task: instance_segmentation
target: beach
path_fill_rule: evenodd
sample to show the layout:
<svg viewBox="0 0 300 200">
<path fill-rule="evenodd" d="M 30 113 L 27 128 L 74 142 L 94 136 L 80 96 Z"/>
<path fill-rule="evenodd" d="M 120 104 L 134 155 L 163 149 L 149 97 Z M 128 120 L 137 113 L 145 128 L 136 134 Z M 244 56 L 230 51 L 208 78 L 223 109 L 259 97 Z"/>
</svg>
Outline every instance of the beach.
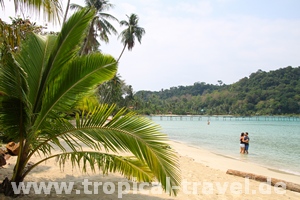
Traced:
<svg viewBox="0 0 300 200">
<path fill-rule="evenodd" d="M 71 167 L 71 165 L 66 164 L 63 170 L 54 159 L 41 164 L 32 171 L 26 178 L 25 182 L 43 182 L 47 183 L 54 182 L 61 184 L 74 184 L 70 188 L 70 194 L 56 194 L 54 187 L 49 194 L 34 194 L 33 191 L 18 198 L 27 199 L 54 199 L 58 198 L 63 199 L 123 199 L 140 200 L 138 199 L 150 200 L 175 199 L 173 200 L 196 199 L 214 199 L 218 200 L 241 199 L 300 199 L 300 193 L 271 186 L 265 183 L 249 179 L 226 174 L 227 169 L 233 169 L 279 179 L 295 183 L 300 185 L 300 176 L 294 175 L 263 167 L 247 161 L 242 158 L 246 155 L 241 155 L 241 159 L 232 158 L 225 155 L 216 154 L 204 149 L 202 149 L 179 142 L 171 141 L 169 144 L 178 154 L 182 178 L 181 188 L 176 197 L 170 196 L 162 191 L 160 187 L 157 183 L 138 183 L 130 181 L 116 173 L 105 175 L 98 173 L 94 174 L 90 171 L 86 174 L 82 173 L 80 169 Z M 16 157 L 11 157 L 8 162 L 0 171 L 0 179 L 3 180 L 6 176 L 11 177 L 11 175 Z M 34 157 L 31 161 L 33 163 L 40 158 Z M 1 194 L 0 199 L 10 199 Z"/>
</svg>

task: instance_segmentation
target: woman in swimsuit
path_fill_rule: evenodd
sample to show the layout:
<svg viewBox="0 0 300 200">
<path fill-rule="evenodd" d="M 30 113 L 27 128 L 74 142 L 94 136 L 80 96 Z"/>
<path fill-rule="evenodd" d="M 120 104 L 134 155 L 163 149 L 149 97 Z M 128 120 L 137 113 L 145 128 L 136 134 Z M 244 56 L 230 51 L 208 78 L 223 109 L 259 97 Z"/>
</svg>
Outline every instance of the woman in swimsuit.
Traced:
<svg viewBox="0 0 300 200">
<path fill-rule="evenodd" d="M 244 137 L 244 133 L 241 133 L 240 140 L 240 153 L 244 154 L 245 152 L 245 146 Z"/>
</svg>

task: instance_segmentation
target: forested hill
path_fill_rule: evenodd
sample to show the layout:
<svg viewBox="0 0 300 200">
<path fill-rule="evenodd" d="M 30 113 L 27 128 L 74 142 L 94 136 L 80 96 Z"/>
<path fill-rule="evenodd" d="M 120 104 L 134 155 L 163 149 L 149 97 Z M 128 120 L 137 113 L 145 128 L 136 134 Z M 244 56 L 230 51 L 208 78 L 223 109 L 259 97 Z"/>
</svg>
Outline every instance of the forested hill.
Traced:
<svg viewBox="0 0 300 200">
<path fill-rule="evenodd" d="M 190 86 L 184 86 L 172 87 L 168 89 L 154 92 L 150 91 L 137 91 L 134 97 L 135 101 L 134 109 L 141 114 L 165 114 L 169 113 L 176 114 L 207 114 L 212 115 L 216 114 L 223 115 L 253 115 L 300 114 L 300 67 L 294 68 L 290 66 L 273 71 L 267 72 L 259 70 L 248 77 L 243 78 L 231 85 L 225 85 L 220 80 L 218 85 L 207 84 L 203 82 L 197 82 Z"/>
</svg>

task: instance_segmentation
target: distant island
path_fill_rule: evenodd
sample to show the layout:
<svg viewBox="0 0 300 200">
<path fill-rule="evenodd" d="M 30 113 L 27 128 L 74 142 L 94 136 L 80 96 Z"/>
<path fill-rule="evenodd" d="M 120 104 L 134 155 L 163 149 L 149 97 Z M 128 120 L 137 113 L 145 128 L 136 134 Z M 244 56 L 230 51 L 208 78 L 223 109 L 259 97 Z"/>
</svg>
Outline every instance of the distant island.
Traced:
<svg viewBox="0 0 300 200">
<path fill-rule="evenodd" d="M 196 115 L 233 115 L 242 116 L 265 115 L 300 115 L 300 67 L 293 68 L 289 66 L 273 71 L 267 72 L 259 70 L 248 77 L 244 77 L 237 82 L 229 85 L 224 84 L 221 80 L 218 80 L 219 85 L 208 84 L 204 82 L 197 82 L 190 86 L 179 86 L 159 91 L 139 91 L 134 94 L 130 108 L 134 110 L 138 113 L 147 115 L 154 114 Z"/>
</svg>

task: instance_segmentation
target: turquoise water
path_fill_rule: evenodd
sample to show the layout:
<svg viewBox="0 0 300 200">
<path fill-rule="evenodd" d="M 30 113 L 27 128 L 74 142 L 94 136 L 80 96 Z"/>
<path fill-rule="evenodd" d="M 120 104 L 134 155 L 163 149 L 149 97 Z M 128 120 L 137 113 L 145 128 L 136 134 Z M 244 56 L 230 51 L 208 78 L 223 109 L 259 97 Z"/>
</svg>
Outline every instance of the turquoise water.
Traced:
<svg viewBox="0 0 300 200">
<path fill-rule="evenodd" d="M 170 139 L 209 150 L 215 153 L 233 157 L 239 159 L 259 164 L 266 167 L 300 175 L 300 118 L 268 118 L 264 117 L 244 118 L 234 118 L 210 117 L 162 117 L 152 116 L 151 119 L 162 127 L 162 131 L 168 135 Z M 248 132 L 250 138 L 249 155 L 241 155 L 239 152 L 239 140 L 241 132 Z M 208 119 L 211 123 L 208 125 Z"/>
</svg>

